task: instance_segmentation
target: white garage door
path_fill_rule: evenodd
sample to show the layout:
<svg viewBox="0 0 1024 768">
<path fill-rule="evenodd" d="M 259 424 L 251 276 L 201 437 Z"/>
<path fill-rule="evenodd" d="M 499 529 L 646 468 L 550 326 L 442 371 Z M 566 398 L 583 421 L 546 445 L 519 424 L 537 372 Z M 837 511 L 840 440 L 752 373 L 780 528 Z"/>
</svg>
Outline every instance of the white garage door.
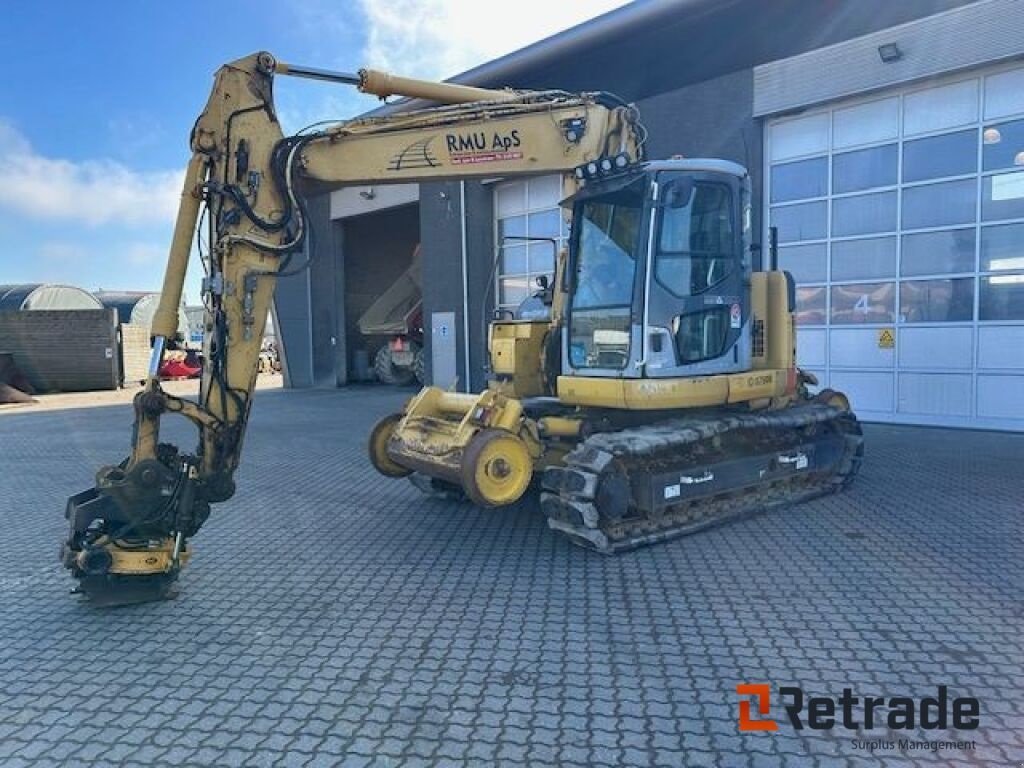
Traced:
<svg viewBox="0 0 1024 768">
<path fill-rule="evenodd" d="M 494 196 L 495 243 L 499 257 L 496 286 L 497 304 L 500 310 L 514 311 L 517 306 L 536 291 L 536 278 L 542 275 L 553 276 L 556 248 L 549 242 L 521 238 L 553 238 L 558 250 L 563 247 L 567 236 L 567 228 L 559 204 L 563 196 L 563 178 L 559 175 L 548 175 L 512 182 L 503 182 L 495 185 Z"/>
<path fill-rule="evenodd" d="M 823 385 L 847 391 L 858 413 L 869 420 L 1024 430 L 1024 68 L 1003 69 L 843 104 L 768 123 L 766 134 L 766 219 L 779 228 L 780 264 L 797 279 L 799 364 L 816 373 Z"/>
</svg>

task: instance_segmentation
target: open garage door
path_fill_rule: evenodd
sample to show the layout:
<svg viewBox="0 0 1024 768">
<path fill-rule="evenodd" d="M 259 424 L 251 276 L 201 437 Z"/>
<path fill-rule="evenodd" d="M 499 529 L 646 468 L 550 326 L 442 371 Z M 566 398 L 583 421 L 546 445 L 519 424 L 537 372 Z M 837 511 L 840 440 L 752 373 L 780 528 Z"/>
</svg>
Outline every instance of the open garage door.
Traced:
<svg viewBox="0 0 1024 768">
<path fill-rule="evenodd" d="M 418 292 L 414 271 L 410 269 L 420 237 L 418 203 L 342 219 L 344 266 L 344 307 L 348 376 L 350 382 L 376 380 L 389 384 L 413 384 L 422 348 L 422 318 L 414 310 Z M 387 311 L 382 305 L 386 302 L 394 305 Z"/>
</svg>

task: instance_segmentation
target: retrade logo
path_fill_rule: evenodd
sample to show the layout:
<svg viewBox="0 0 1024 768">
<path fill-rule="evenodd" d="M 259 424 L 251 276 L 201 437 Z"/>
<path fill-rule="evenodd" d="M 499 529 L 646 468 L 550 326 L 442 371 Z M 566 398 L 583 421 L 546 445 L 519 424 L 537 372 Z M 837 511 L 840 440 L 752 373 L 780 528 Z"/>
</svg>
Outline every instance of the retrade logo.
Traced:
<svg viewBox="0 0 1024 768">
<path fill-rule="evenodd" d="M 980 724 L 980 701 L 973 697 L 950 697 L 947 685 L 939 685 L 934 696 L 917 697 L 905 696 L 858 696 L 849 688 L 844 688 L 840 696 L 808 697 L 800 687 L 784 686 L 779 689 L 782 707 L 791 726 L 795 729 L 830 730 L 836 727 L 853 731 L 886 727 L 891 731 L 930 730 L 976 730 Z M 740 698 L 738 712 L 738 727 L 740 732 L 778 731 L 779 724 L 770 718 L 771 688 L 769 684 L 747 684 L 737 684 L 736 691 Z M 756 704 L 756 717 L 752 712 L 752 704 Z"/>
<path fill-rule="evenodd" d="M 774 731 L 778 730 L 778 725 L 774 720 L 758 719 L 751 719 L 751 699 L 741 699 L 739 703 L 739 730 L 745 732 L 768 731 Z M 770 714 L 770 686 L 766 684 L 737 684 L 736 691 L 741 697 L 752 696 L 756 701 L 758 714 L 762 719 Z"/>
</svg>

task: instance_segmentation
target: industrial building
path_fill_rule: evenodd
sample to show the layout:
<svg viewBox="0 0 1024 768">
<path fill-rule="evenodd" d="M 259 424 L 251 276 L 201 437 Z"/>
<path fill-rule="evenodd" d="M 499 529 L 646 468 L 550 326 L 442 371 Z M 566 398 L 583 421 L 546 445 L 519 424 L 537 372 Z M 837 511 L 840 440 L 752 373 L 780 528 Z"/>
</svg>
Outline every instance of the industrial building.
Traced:
<svg viewBox="0 0 1024 768">
<path fill-rule="evenodd" d="M 755 229 L 765 241 L 769 225 L 779 228 L 781 264 L 796 278 L 799 362 L 825 385 L 848 392 L 859 416 L 868 421 L 1024 430 L 1024 193 L 1024 4 L 1015 0 L 773 0 L 641 0 L 452 79 L 477 86 L 611 91 L 637 104 L 650 135 L 646 150 L 651 159 L 673 155 L 722 157 L 746 165 L 753 180 Z M 313 199 L 314 232 L 310 271 L 281 280 L 275 311 L 291 387 L 347 384 L 360 343 L 354 320 L 406 267 L 417 242 L 422 246 L 424 329 L 428 374 L 434 383 L 470 390 L 485 384 L 486 322 L 494 310 L 510 309 L 530 293 L 535 276 L 551 273 L 554 258 L 549 245 L 502 242 L 506 234 L 566 238 L 559 177 L 540 177 L 512 182 L 501 180 L 344 189 Z M 398 101 L 386 110 L 416 106 Z"/>
</svg>

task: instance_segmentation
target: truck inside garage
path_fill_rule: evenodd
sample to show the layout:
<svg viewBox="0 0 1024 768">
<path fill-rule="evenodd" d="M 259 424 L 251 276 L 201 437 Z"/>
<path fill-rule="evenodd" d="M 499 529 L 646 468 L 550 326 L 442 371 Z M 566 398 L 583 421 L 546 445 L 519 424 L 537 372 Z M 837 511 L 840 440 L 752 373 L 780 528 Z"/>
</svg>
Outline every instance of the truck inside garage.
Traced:
<svg viewBox="0 0 1024 768">
<path fill-rule="evenodd" d="M 415 384 L 414 366 L 422 348 L 421 320 L 417 319 L 418 286 L 407 277 L 419 239 L 419 204 L 412 203 L 371 213 L 344 218 L 334 225 L 340 229 L 344 264 L 344 330 L 346 337 L 348 376 L 349 381 L 365 381 L 373 378 L 385 384 Z M 396 295 L 397 302 L 387 300 Z"/>
</svg>

